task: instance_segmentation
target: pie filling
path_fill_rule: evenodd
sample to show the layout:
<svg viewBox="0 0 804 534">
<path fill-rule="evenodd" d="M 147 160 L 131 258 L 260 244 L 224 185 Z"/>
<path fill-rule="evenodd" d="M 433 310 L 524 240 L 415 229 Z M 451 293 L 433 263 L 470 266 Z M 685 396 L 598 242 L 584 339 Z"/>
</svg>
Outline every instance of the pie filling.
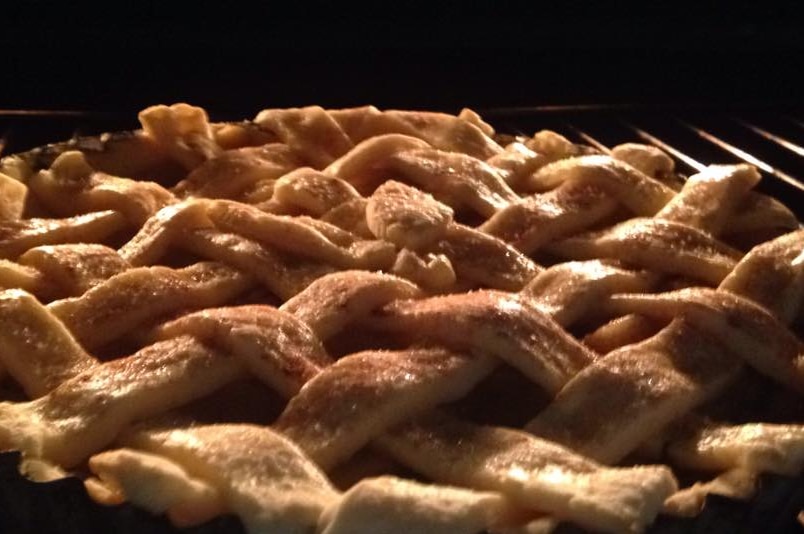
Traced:
<svg viewBox="0 0 804 534">
<path fill-rule="evenodd" d="M 553 531 L 561 522 L 612 534 L 644 531 L 661 515 L 696 516 L 708 493 L 750 499 L 761 474 L 799 475 L 804 469 L 804 347 L 795 332 L 804 298 L 804 231 L 790 209 L 754 190 L 761 175 L 750 165 L 713 165 L 690 177 L 679 175 L 671 158 L 654 147 L 627 143 L 603 154 L 546 130 L 529 137 L 500 135 L 470 109 L 454 115 L 429 112 L 307 108 L 262 110 L 252 122 L 211 124 L 203 109 L 180 103 L 141 111 L 141 131 L 103 136 L 96 143 L 55 145 L 0 160 L 0 449 L 22 452 L 21 470 L 37 481 L 79 475 L 93 501 L 109 505 L 128 502 L 185 527 L 233 513 L 249 532 L 341 534 L 395 532 L 522 534 Z"/>
</svg>

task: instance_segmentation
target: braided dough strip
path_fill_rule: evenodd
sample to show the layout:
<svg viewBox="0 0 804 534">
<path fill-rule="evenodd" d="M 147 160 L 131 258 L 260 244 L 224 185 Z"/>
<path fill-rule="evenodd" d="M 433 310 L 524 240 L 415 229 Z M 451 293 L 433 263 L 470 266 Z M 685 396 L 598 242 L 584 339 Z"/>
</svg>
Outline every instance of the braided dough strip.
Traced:
<svg viewBox="0 0 804 534">
<path fill-rule="evenodd" d="M 800 373 L 788 376 L 789 369 L 797 369 L 798 343 L 792 344 L 788 333 L 768 314 L 723 290 L 700 292 L 696 294 L 707 301 L 697 316 L 707 321 L 699 325 L 681 318 L 674 319 L 668 327 L 645 341 L 615 350 L 577 374 L 547 408 L 526 426 L 529 431 L 568 446 L 606 463 L 618 461 L 657 431 L 721 390 L 740 370 L 743 356 L 759 368 L 788 384 Z M 733 331 L 704 312 L 707 306 L 741 319 L 743 325 L 779 336 L 778 343 L 753 345 L 759 352 L 750 354 L 732 341 Z M 753 284 L 750 279 L 732 280 L 731 287 L 751 298 Z M 764 261 L 762 254 L 748 255 L 740 262 L 746 264 Z M 645 304 L 639 311 L 653 313 L 654 305 Z M 790 238 L 782 236 L 780 242 L 792 246 Z M 741 271 L 750 274 L 756 271 L 744 266 Z M 797 293 L 788 296 L 797 300 Z"/>
<path fill-rule="evenodd" d="M 7 290 L 0 293 L 0 362 L 9 373 L 23 388 L 30 398 L 41 397 L 66 380 L 95 367 L 98 363 L 96 359 L 85 352 L 62 322 L 60 321 L 32 296 L 20 290 Z"/>
<path fill-rule="evenodd" d="M 239 516 L 249 532 L 309 533 L 316 525 L 323 510 L 340 497 L 319 468 L 306 457 L 296 445 L 282 435 L 267 428 L 250 425 L 205 425 L 186 428 L 148 428 L 128 433 L 123 439 L 124 444 L 163 456 L 179 464 L 191 475 L 212 484 L 220 494 L 227 507 Z"/>
<path fill-rule="evenodd" d="M 237 360 L 210 348 L 189 337 L 181 337 L 152 345 L 131 356 L 98 365 L 67 380 L 44 396 L 32 401 L 20 403 L 0 402 L 0 448 L 20 450 L 27 456 L 46 459 L 65 467 L 74 466 L 108 444 L 130 423 L 150 417 L 204 396 L 242 375 L 242 366 Z"/>
<path fill-rule="evenodd" d="M 102 453 L 90 458 L 89 466 L 100 478 L 87 480 L 87 488 L 98 501 L 112 503 L 125 498 L 156 513 L 166 512 L 174 524 L 185 526 L 195 525 L 222 513 L 235 512 L 249 532 L 310 532 L 317 523 L 319 532 L 334 534 L 384 531 L 398 533 L 411 531 L 474 533 L 520 523 L 534 514 L 524 513 L 499 494 L 429 484 L 425 485 L 392 477 L 365 479 L 341 496 L 318 468 L 292 441 L 266 427 L 233 424 L 167 428 L 149 426 L 136 428 L 124 435 L 122 441 L 131 447 Z"/>
<path fill-rule="evenodd" d="M 37 246 L 70 243 L 99 243 L 126 227 L 128 223 L 123 215 L 115 211 L 102 211 L 61 219 L 46 219 L 34 218 L 9 221 L 0 221 L 0 259 L 15 259 L 28 250 Z"/>
<path fill-rule="evenodd" d="M 378 311 L 369 324 L 384 331 L 400 333 L 414 333 L 418 337 L 438 342 L 456 350 L 470 350 L 475 353 L 495 356 L 517 368 L 531 380 L 552 393 L 557 392 L 569 379 L 595 359 L 596 355 L 575 340 L 547 315 L 543 313 L 527 297 L 495 291 L 483 290 L 470 293 L 450 295 L 419 300 L 397 301 Z"/>
<path fill-rule="evenodd" d="M 57 301 L 48 305 L 48 309 L 61 320 L 76 339 L 90 351 L 118 338 L 133 328 L 161 315 L 186 309 L 205 308 L 223 304 L 252 286 L 253 282 L 249 276 L 220 263 L 202 262 L 183 269 L 173 269 L 166 267 L 139 267 L 119 274 L 94 287 L 81 296 Z"/>
<path fill-rule="evenodd" d="M 676 481 L 667 466 L 640 466 L 629 468 L 607 468 L 564 447 L 513 429 L 472 425 L 436 412 L 389 431 L 377 441 L 383 449 L 402 462 L 438 481 L 490 491 L 499 491 L 520 506 L 545 512 L 557 518 L 605 532 L 639 532 L 652 522 L 666 498 L 676 490 Z"/>
</svg>

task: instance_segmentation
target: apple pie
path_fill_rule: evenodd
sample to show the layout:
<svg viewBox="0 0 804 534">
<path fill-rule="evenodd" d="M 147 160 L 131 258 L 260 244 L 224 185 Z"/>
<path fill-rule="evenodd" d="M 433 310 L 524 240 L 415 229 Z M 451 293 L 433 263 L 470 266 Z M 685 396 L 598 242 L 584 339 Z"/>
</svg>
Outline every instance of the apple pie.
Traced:
<svg viewBox="0 0 804 534">
<path fill-rule="evenodd" d="M 234 514 L 248 533 L 548 533 L 563 523 L 598 532 L 635 533 L 647 530 L 660 516 L 696 516 L 710 493 L 748 500 L 764 473 L 798 476 L 804 469 L 804 347 L 796 334 L 804 298 L 804 229 L 784 204 L 755 190 L 761 176 L 751 165 L 716 165 L 684 177 L 669 156 L 654 147 L 627 143 L 604 153 L 546 130 L 529 137 L 499 134 L 477 114 L 320 108 L 268 109 L 241 123 L 212 123 L 202 108 L 179 104 L 150 107 L 140 113 L 141 130 L 52 145 L 0 161 L 0 450 L 20 451 L 20 472 L 35 482 L 78 476 L 92 500 L 105 506 L 127 502 L 185 527 Z"/>
</svg>

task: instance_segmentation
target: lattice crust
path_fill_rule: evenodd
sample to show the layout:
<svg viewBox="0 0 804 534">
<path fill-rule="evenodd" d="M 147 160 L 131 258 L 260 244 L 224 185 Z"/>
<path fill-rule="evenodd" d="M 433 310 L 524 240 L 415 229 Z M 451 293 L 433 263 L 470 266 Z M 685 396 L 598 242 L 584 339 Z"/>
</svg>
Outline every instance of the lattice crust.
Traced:
<svg viewBox="0 0 804 534">
<path fill-rule="evenodd" d="M 641 532 L 660 514 L 696 515 L 708 492 L 746 498 L 760 473 L 799 474 L 804 467 L 802 412 L 772 413 L 734 394 L 735 383 L 776 384 L 770 395 L 781 406 L 804 391 L 804 347 L 789 326 L 798 322 L 804 289 L 804 229 L 782 203 L 753 191 L 761 176 L 748 165 L 716 165 L 681 181 L 670 158 L 656 148 L 626 143 L 603 155 L 546 130 L 529 137 L 502 137 L 470 109 L 457 115 L 362 108 L 329 111 L 318 107 L 261 111 L 253 122 L 212 124 L 202 109 L 180 104 L 148 108 L 139 115 L 144 129 L 7 157 L 0 164 L 0 372 L 6 374 L 0 407 L 0 448 L 23 451 L 23 470 L 37 480 L 84 473 L 89 496 L 104 505 L 130 501 L 183 527 L 233 512 L 250 532 L 325 533 L 391 532 L 498 533 L 549 532 L 564 520 L 597 532 Z M 675 475 L 693 471 L 700 482 L 680 490 Z"/>
</svg>

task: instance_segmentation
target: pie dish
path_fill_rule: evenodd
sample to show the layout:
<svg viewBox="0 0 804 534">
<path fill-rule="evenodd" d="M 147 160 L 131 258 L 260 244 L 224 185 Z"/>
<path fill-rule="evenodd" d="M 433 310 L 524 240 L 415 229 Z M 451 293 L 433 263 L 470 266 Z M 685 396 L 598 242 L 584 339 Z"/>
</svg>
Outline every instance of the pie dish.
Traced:
<svg viewBox="0 0 804 534">
<path fill-rule="evenodd" d="M 202 108 L 178 104 L 145 109 L 139 131 L 59 144 L 3 159 L 0 167 L 0 364 L 4 377 L 0 417 L 0 450 L 20 451 L 20 471 L 37 482 L 79 476 L 93 501 L 109 506 L 126 502 L 185 527 L 233 514 L 248 532 L 312 533 L 417 532 L 526 534 L 553 531 L 561 522 L 600 532 L 643 532 L 661 515 L 695 516 L 709 493 L 749 499 L 761 474 L 798 475 L 804 467 L 804 433 L 800 396 L 804 388 L 804 352 L 795 331 L 804 292 L 804 229 L 784 204 L 753 190 L 761 175 L 750 165 L 714 165 L 688 178 L 677 172 L 672 159 L 654 147 L 626 143 L 604 154 L 546 130 L 528 137 L 499 134 L 470 109 L 457 115 L 362 108 L 327 110 L 318 107 L 262 110 L 252 122 L 211 124 Z"/>
</svg>

